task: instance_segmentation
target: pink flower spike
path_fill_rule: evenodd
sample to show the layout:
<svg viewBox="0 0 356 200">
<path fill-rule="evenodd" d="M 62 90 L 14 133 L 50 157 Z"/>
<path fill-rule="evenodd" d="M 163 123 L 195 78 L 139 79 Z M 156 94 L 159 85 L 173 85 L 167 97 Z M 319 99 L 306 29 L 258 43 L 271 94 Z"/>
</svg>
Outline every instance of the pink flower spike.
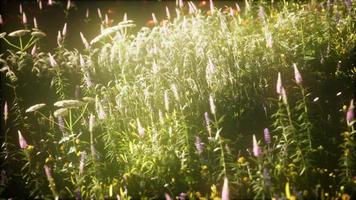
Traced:
<svg viewBox="0 0 356 200">
<path fill-rule="evenodd" d="M 270 129 L 266 128 L 264 130 L 264 138 L 266 143 L 269 144 L 271 143 L 271 139 L 269 130 Z"/>
<path fill-rule="evenodd" d="M 142 126 L 138 118 L 137 119 L 137 127 L 139 135 L 139 136 L 143 137 L 145 133 L 145 130 Z"/>
<path fill-rule="evenodd" d="M 222 190 L 221 200 L 227 200 L 231 199 L 229 197 L 229 191 L 228 180 L 226 176 L 224 179 L 224 182 Z"/>
<path fill-rule="evenodd" d="M 37 21 L 35 16 L 33 19 L 34 24 L 34 28 L 38 29 L 38 26 Z"/>
<path fill-rule="evenodd" d="M 281 75 L 279 71 L 278 73 L 278 77 L 277 81 L 276 90 L 277 94 L 281 95 L 282 93 L 282 86 L 283 88 L 282 84 Z"/>
<path fill-rule="evenodd" d="M 52 0 L 48 0 L 48 5 L 51 5 L 49 6 L 53 5 L 53 1 Z"/>
<path fill-rule="evenodd" d="M 154 13 L 152 13 L 152 19 L 155 25 L 159 24 L 158 23 L 158 21 Z"/>
<path fill-rule="evenodd" d="M 52 53 L 48 53 L 50 62 L 50 64 L 52 67 L 56 67 L 57 65 L 57 63 L 54 58 L 51 54 Z"/>
<path fill-rule="evenodd" d="M 37 54 L 37 49 L 36 44 L 35 44 L 32 49 L 31 52 L 31 54 L 34 58 Z"/>
<path fill-rule="evenodd" d="M 90 46 L 83 34 L 84 33 L 80 32 L 80 35 L 83 43 L 86 49 L 89 49 Z"/>
<path fill-rule="evenodd" d="M 293 64 L 294 70 L 295 80 L 298 85 L 301 85 L 302 83 L 302 77 L 298 69 L 296 64 L 295 63 Z"/>
<path fill-rule="evenodd" d="M 67 1 L 67 5 L 66 9 L 69 10 L 71 7 L 71 0 L 69 0 Z"/>
<path fill-rule="evenodd" d="M 107 14 L 105 14 L 105 23 L 108 27 L 109 23 L 109 19 Z"/>
<path fill-rule="evenodd" d="M 210 0 L 210 10 L 212 16 L 214 13 L 214 7 L 213 0 Z"/>
<path fill-rule="evenodd" d="M 42 10 L 43 6 L 42 5 L 42 1 L 40 0 L 38 1 L 39 9 Z"/>
<path fill-rule="evenodd" d="M 260 146 L 259 148 L 257 140 L 254 134 L 253 136 L 253 153 L 255 157 L 259 157 L 261 153 Z"/>
<path fill-rule="evenodd" d="M 102 14 L 100 8 L 97 8 L 98 17 L 101 19 L 102 19 Z"/>
<path fill-rule="evenodd" d="M 286 92 L 283 86 L 282 88 L 282 93 L 281 91 L 282 95 L 281 93 L 282 99 L 284 104 L 287 104 L 287 97 Z"/>
<path fill-rule="evenodd" d="M 183 8 L 183 4 L 184 6 L 183 1 L 184 0 L 178 0 L 178 4 L 179 8 Z"/>
<path fill-rule="evenodd" d="M 3 20 L 1 13 L 0 15 L 0 25 L 2 25 L 4 23 Z"/>
<path fill-rule="evenodd" d="M 23 136 L 22 135 L 20 131 L 18 129 L 19 144 L 21 149 L 26 149 L 28 146 L 27 142 Z"/>
<path fill-rule="evenodd" d="M 172 200 L 172 199 L 168 193 L 165 193 L 165 199 L 168 200 Z"/>
<path fill-rule="evenodd" d="M 27 24 L 27 18 L 25 12 L 23 12 L 22 15 L 22 22 L 23 24 Z"/>
<path fill-rule="evenodd" d="M 63 27 L 62 32 L 63 37 L 65 37 L 67 33 L 67 23 L 65 23 Z"/>
<path fill-rule="evenodd" d="M 166 5 L 166 11 L 167 19 L 169 20 L 171 17 L 170 12 L 168 7 Z"/>
<path fill-rule="evenodd" d="M 23 8 L 21 2 L 19 5 L 19 13 L 22 14 L 23 12 Z"/>
<path fill-rule="evenodd" d="M 45 174 L 49 182 L 50 180 L 50 182 L 54 180 L 53 179 L 51 172 L 51 169 L 46 165 L 44 165 Z"/>
<path fill-rule="evenodd" d="M 85 17 L 88 18 L 89 18 L 89 9 L 87 7 Z"/>
<path fill-rule="evenodd" d="M 353 98 L 350 102 L 350 105 L 346 114 L 346 120 L 348 125 L 350 126 L 351 124 L 354 119 L 354 107 Z"/>
<path fill-rule="evenodd" d="M 7 102 L 5 102 L 4 107 L 4 117 L 5 125 L 8 118 L 8 106 Z"/>
</svg>

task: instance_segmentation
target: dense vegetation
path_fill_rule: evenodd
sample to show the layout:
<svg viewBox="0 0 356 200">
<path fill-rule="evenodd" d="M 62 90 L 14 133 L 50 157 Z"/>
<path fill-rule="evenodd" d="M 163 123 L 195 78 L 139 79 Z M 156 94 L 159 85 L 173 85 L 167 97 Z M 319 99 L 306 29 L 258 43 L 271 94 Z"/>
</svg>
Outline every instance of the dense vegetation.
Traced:
<svg viewBox="0 0 356 200">
<path fill-rule="evenodd" d="M 294 3 L 274 3 L 246 1 L 239 6 L 217 9 L 211 2 L 209 11 L 202 11 L 191 2 L 180 2 L 174 14 L 167 9 L 167 18 L 159 23 L 153 13 L 152 27 L 143 27 L 136 33 L 132 31 L 133 21 L 126 18 L 112 27 L 103 21 L 101 34 L 90 41 L 85 38 L 85 33 L 78 33 L 78 39 L 83 41 L 84 46 L 74 50 L 66 48 L 66 26 L 58 34 L 58 46 L 50 52 L 41 51 L 41 38 L 47 35 L 37 27 L 33 28 L 24 20 L 25 29 L 1 34 L 1 39 L 7 48 L 1 51 L 1 69 L 5 94 L 3 98 L 4 118 L 2 125 L 1 184 L 0 195 L 7 197 L 22 195 L 34 198 L 93 199 L 114 198 L 219 199 L 273 198 L 308 199 L 348 198 L 355 189 L 355 143 L 354 106 L 356 22 L 355 6 L 349 1 Z M 14 192 L 23 186 L 26 190 L 21 195 Z"/>
</svg>

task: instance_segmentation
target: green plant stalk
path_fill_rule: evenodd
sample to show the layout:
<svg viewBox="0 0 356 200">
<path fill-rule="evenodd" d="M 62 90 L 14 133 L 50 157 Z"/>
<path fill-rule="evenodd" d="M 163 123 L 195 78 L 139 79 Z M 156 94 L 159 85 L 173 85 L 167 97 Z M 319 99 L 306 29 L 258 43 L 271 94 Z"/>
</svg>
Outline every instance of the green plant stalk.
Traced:
<svg viewBox="0 0 356 200">
<path fill-rule="evenodd" d="M 299 86 L 302 93 L 304 107 L 304 111 L 306 115 L 307 119 L 308 117 L 308 110 L 306 102 L 305 90 L 300 84 Z M 311 136 L 309 130 L 308 132 L 308 138 L 309 146 L 309 150 L 312 150 L 312 141 Z"/>
</svg>

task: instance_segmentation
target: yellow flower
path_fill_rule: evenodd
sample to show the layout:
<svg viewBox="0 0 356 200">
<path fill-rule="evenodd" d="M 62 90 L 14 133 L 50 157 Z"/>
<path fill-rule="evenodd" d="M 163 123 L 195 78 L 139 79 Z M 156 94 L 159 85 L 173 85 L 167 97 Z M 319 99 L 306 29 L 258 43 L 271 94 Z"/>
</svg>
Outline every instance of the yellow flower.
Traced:
<svg viewBox="0 0 356 200">
<path fill-rule="evenodd" d="M 244 164 L 246 160 L 244 160 L 246 159 L 242 156 L 238 158 L 238 163 L 240 164 Z"/>
</svg>

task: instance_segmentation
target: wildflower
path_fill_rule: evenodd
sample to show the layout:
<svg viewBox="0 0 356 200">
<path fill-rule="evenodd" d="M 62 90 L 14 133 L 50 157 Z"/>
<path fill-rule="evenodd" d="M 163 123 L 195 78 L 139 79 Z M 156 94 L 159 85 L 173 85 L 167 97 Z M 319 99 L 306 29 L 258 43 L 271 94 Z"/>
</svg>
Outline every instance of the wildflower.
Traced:
<svg viewBox="0 0 356 200">
<path fill-rule="evenodd" d="M 230 7 L 229 10 L 230 16 L 233 17 L 235 12 L 233 9 L 233 8 Z"/>
<path fill-rule="evenodd" d="M 60 100 L 62 101 L 58 101 L 53 104 L 56 107 L 73 108 L 78 107 L 84 104 L 82 103 L 84 102 L 77 100 Z"/>
<path fill-rule="evenodd" d="M 197 8 L 193 2 L 191 1 L 192 2 L 188 2 L 189 8 L 189 13 L 192 14 L 197 12 Z"/>
<path fill-rule="evenodd" d="M 256 139 L 255 135 L 253 135 L 253 153 L 255 157 L 259 157 L 261 153 L 260 146 L 259 148 L 258 143 Z"/>
<path fill-rule="evenodd" d="M 177 1 L 179 8 L 181 8 L 182 9 L 184 5 L 183 0 L 179 0 Z"/>
<path fill-rule="evenodd" d="M 128 20 L 127 13 L 124 13 L 123 20 L 124 22 Z"/>
<path fill-rule="evenodd" d="M 266 186 L 271 186 L 271 177 L 269 173 L 269 170 L 266 168 L 264 168 L 263 171 L 263 175 L 264 181 Z"/>
<path fill-rule="evenodd" d="M 80 32 L 81 39 L 86 49 L 89 49 L 90 46 L 83 34 L 84 33 Z"/>
<path fill-rule="evenodd" d="M 214 7 L 213 0 L 210 0 L 210 12 L 212 16 L 214 13 Z"/>
<path fill-rule="evenodd" d="M 350 105 L 346 114 L 346 120 L 348 125 L 352 125 L 351 124 L 354 119 L 354 107 L 353 98 L 350 102 Z"/>
<path fill-rule="evenodd" d="M 53 5 L 53 1 L 52 0 L 48 0 L 48 5 L 51 5 L 49 6 Z"/>
<path fill-rule="evenodd" d="M 42 5 L 42 1 L 40 0 L 38 1 L 39 9 L 42 10 L 43 6 Z"/>
<path fill-rule="evenodd" d="M 95 116 L 92 114 L 90 114 L 89 121 L 89 132 L 92 133 L 95 125 Z"/>
<path fill-rule="evenodd" d="M 171 17 L 170 12 L 168 7 L 166 5 L 166 14 L 168 21 Z"/>
<path fill-rule="evenodd" d="M 108 27 L 109 23 L 109 19 L 107 14 L 105 14 L 105 18 L 104 22 L 105 20 L 105 25 L 107 25 Z"/>
<path fill-rule="evenodd" d="M 211 131 L 212 133 L 210 125 L 210 120 L 208 112 L 205 112 L 204 115 L 204 117 L 207 129 L 208 132 L 210 137 L 211 137 Z"/>
<path fill-rule="evenodd" d="M 165 108 L 168 113 L 169 110 L 169 98 L 167 90 L 165 90 L 164 93 L 164 100 Z"/>
<path fill-rule="evenodd" d="M 269 130 L 270 129 L 266 128 L 264 130 L 264 138 L 266 143 L 269 144 L 271 143 L 271 139 Z"/>
<path fill-rule="evenodd" d="M 282 93 L 282 86 L 283 88 L 282 84 L 281 75 L 279 71 L 278 73 L 278 77 L 277 81 L 276 90 L 277 94 L 281 95 Z"/>
<path fill-rule="evenodd" d="M 59 46 L 63 46 L 61 44 L 63 39 L 61 35 L 61 33 L 62 32 L 58 31 L 57 40 L 57 45 Z"/>
<path fill-rule="evenodd" d="M 50 186 L 52 191 L 54 191 L 54 180 L 52 176 L 51 169 L 46 165 L 44 165 L 45 174 L 47 178 L 48 182 L 49 180 Z"/>
<path fill-rule="evenodd" d="M 197 151 L 199 155 L 203 152 L 203 144 L 200 137 L 198 136 L 196 136 L 195 142 L 195 146 Z"/>
<path fill-rule="evenodd" d="M 226 178 L 225 176 L 222 190 L 221 200 L 227 200 L 231 199 L 229 197 L 229 189 L 227 176 Z"/>
<path fill-rule="evenodd" d="M 206 70 L 206 77 L 207 81 L 209 81 L 212 79 L 214 72 L 215 74 L 216 68 L 214 64 L 209 57 L 208 62 L 208 64 Z"/>
<path fill-rule="evenodd" d="M 152 13 L 152 19 L 154 24 L 157 25 L 158 23 L 158 21 L 154 13 Z"/>
<path fill-rule="evenodd" d="M 214 102 L 214 100 L 211 94 L 209 97 L 209 99 L 210 109 L 212 114 L 215 115 L 216 113 L 216 108 Z"/>
<path fill-rule="evenodd" d="M 23 12 L 23 8 L 21 2 L 19 5 L 19 13 L 22 14 Z"/>
<path fill-rule="evenodd" d="M 61 108 L 54 111 L 54 116 L 57 117 L 61 116 L 62 117 L 66 116 L 68 113 L 68 109 L 66 108 Z"/>
<path fill-rule="evenodd" d="M 273 46 L 272 34 L 271 33 L 266 31 L 265 36 L 266 41 L 266 45 L 268 48 L 272 48 Z"/>
<path fill-rule="evenodd" d="M 294 70 L 294 74 L 296 83 L 299 85 L 301 85 L 302 81 L 302 77 L 298 69 L 296 64 L 295 63 L 293 64 Z"/>
<path fill-rule="evenodd" d="M 282 95 L 281 93 L 282 99 L 284 104 L 287 104 L 287 97 L 286 92 L 283 86 L 282 88 L 282 93 L 281 91 Z"/>
<path fill-rule="evenodd" d="M 0 25 L 4 24 L 3 23 L 3 19 L 1 13 L 0 15 Z"/>
<path fill-rule="evenodd" d="M 250 11 L 251 9 L 251 7 L 248 0 L 245 0 L 245 8 L 246 12 Z"/>
<path fill-rule="evenodd" d="M 97 8 L 98 17 L 101 19 L 102 19 L 102 14 L 100 8 Z"/>
<path fill-rule="evenodd" d="M 6 125 L 6 121 L 8 120 L 8 106 L 7 102 L 5 102 L 4 107 L 4 119 Z"/>
<path fill-rule="evenodd" d="M 38 26 L 36 17 L 34 17 L 33 20 L 34 24 L 34 28 L 38 29 Z"/>
<path fill-rule="evenodd" d="M 22 22 L 23 24 L 27 24 L 27 18 L 25 12 L 23 12 L 22 15 Z"/>
<path fill-rule="evenodd" d="M 84 59 L 80 53 L 79 55 L 80 61 L 80 65 L 82 68 L 85 67 L 85 63 Z"/>
<path fill-rule="evenodd" d="M 85 17 L 88 18 L 89 18 L 89 9 L 87 7 Z"/>
<path fill-rule="evenodd" d="M 84 151 L 83 150 L 80 154 L 81 158 L 80 156 L 79 172 L 79 175 L 82 175 L 84 173 L 84 169 L 86 156 L 86 152 Z"/>
<path fill-rule="evenodd" d="M 177 101 L 179 101 L 179 96 L 177 88 L 175 84 L 172 84 L 171 87 L 171 89 L 176 100 Z"/>
<path fill-rule="evenodd" d="M 63 37 L 65 37 L 67 33 L 67 23 L 65 23 L 63 27 L 62 32 Z"/>
<path fill-rule="evenodd" d="M 265 12 L 263 7 L 261 6 L 259 6 L 259 10 L 258 15 L 259 17 L 262 22 L 265 22 Z"/>
<path fill-rule="evenodd" d="M 71 6 L 71 0 L 69 0 L 67 1 L 67 5 L 66 9 L 69 10 Z"/>
<path fill-rule="evenodd" d="M 98 109 L 97 113 L 98 111 L 98 117 L 101 121 L 102 120 L 106 118 L 106 114 L 104 110 L 102 105 L 100 104 L 99 103 Z"/>
<path fill-rule="evenodd" d="M 168 193 L 165 193 L 165 199 L 168 200 L 172 200 L 172 199 Z"/>
<path fill-rule="evenodd" d="M 26 149 L 28 146 L 27 142 L 21 133 L 19 129 L 18 131 L 19 143 L 21 149 Z"/>
<path fill-rule="evenodd" d="M 52 53 L 48 53 L 49 57 L 50 64 L 53 68 L 57 66 L 58 65 L 54 58 L 51 54 Z"/>
<path fill-rule="evenodd" d="M 46 105 L 47 104 L 42 103 L 41 104 L 37 104 L 30 107 L 25 111 L 27 113 L 36 111 L 40 109 Z"/>
<path fill-rule="evenodd" d="M 137 126 L 138 132 L 141 137 L 144 136 L 145 132 L 145 130 L 142 126 L 138 118 L 137 119 Z"/>
<path fill-rule="evenodd" d="M 239 14 L 241 11 L 241 9 L 238 3 L 235 3 L 236 9 Z"/>
<path fill-rule="evenodd" d="M 65 131 L 64 122 L 62 116 L 57 116 L 58 124 L 60 130 L 64 135 Z"/>
</svg>

